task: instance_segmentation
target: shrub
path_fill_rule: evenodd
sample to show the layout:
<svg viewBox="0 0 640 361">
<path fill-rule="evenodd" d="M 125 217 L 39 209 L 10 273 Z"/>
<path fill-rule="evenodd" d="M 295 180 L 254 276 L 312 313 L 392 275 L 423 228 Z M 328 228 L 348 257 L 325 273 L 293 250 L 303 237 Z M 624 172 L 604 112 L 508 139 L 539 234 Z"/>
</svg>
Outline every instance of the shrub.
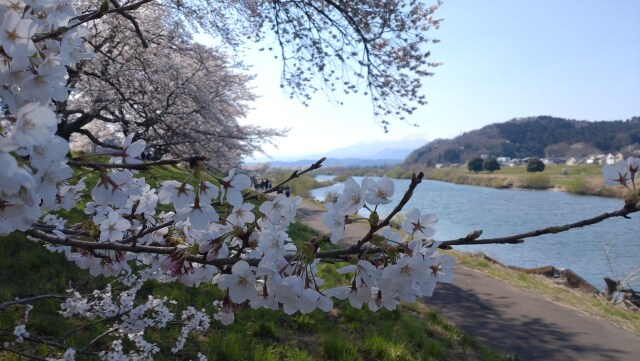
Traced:
<svg viewBox="0 0 640 361">
<path fill-rule="evenodd" d="M 539 174 L 530 174 L 532 175 L 527 175 L 524 179 L 522 184 L 523 188 L 534 189 L 540 190 L 547 189 L 551 187 L 551 182 L 549 177 L 545 175 Z"/>
<path fill-rule="evenodd" d="M 491 173 L 495 171 L 500 170 L 500 165 L 495 158 L 488 158 L 483 161 L 482 165 L 482 169 Z"/>
<path fill-rule="evenodd" d="M 577 176 L 569 181 L 566 185 L 566 191 L 570 193 L 577 194 L 587 194 L 587 186 L 586 181 L 584 176 Z"/>
<path fill-rule="evenodd" d="M 476 157 L 472 158 L 468 161 L 467 166 L 468 170 L 472 172 L 476 172 L 476 173 L 482 170 L 483 168 L 483 159 L 479 157 Z"/>
<path fill-rule="evenodd" d="M 528 160 L 527 165 L 527 172 L 540 172 L 544 171 L 545 167 L 545 165 L 542 161 L 537 158 L 532 158 Z"/>
</svg>

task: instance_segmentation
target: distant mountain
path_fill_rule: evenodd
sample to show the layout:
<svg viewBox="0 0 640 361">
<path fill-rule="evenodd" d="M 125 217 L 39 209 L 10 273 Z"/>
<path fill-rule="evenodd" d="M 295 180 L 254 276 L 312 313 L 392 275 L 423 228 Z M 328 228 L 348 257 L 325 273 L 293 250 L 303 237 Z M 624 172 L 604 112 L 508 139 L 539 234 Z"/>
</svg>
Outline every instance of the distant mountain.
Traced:
<svg viewBox="0 0 640 361">
<path fill-rule="evenodd" d="M 403 160 L 393 159 L 373 159 L 351 158 L 340 159 L 336 158 L 327 158 L 322 164 L 325 166 L 339 166 L 348 167 L 371 166 L 380 166 L 400 164 Z M 296 168 L 308 166 L 318 161 L 321 157 L 316 158 L 292 161 L 275 161 L 269 162 L 269 166 L 276 168 Z"/>
<path fill-rule="evenodd" d="M 358 143 L 345 147 L 336 149 L 326 152 L 322 156 L 329 158 L 336 158 L 341 159 L 352 158 L 369 159 L 373 160 L 378 159 L 393 159 L 401 161 L 416 148 L 425 145 L 428 141 L 424 135 L 415 135 L 396 140 L 372 140 Z"/>
<path fill-rule="evenodd" d="M 303 154 L 296 156 L 279 157 L 274 159 L 264 158 L 247 161 L 246 164 L 250 165 L 258 163 L 267 163 L 271 166 L 276 167 L 297 167 L 311 164 L 321 158 L 326 156 L 327 160 L 323 164 L 326 166 L 367 166 L 399 164 L 415 149 L 429 142 L 425 135 L 419 134 L 414 135 L 395 140 L 369 140 L 344 147 L 317 154 Z"/>
<path fill-rule="evenodd" d="M 484 154 L 495 157 L 502 156 L 516 158 L 533 157 L 583 157 L 593 153 L 619 152 L 628 146 L 640 143 L 640 117 L 634 117 L 625 121 L 582 121 L 546 116 L 532 117 L 514 119 L 504 123 L 495 123 L 473 131 L 467 132 L 453 139 L 437 139 L 413 151 L 405 160 L 405 164 L 433 165 L 437 163 L 464 163 L 470 158 Z"/>
</svg>

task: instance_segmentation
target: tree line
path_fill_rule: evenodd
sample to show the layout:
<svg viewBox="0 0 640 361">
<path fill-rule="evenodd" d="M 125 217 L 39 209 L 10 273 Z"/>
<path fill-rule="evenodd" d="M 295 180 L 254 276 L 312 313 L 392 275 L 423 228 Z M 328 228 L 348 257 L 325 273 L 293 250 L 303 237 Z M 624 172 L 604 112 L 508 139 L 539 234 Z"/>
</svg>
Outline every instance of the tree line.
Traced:
<svg viewBox="0 0 640 361">
<path fill-rule="evenodd" d="M 624 151 L 640 144 L 640 117 L 633 117 L 627 120 L 590 122 L 572 120 L 547 116 L 539 116 L 512 120 L 504 123 L 492 124 L 477 130 L 471 131 L 452 139 L 437 139 L 414 151 L 405 160 L 406 164 L 421 164 L 432 166 L 438 163 L 456 163 L 463 164 L 473 157 L 482 154 L 494 157 L 502 156 L 516 158 L 541 157 L 584 157 L 590 154 Z"/>
</svg>

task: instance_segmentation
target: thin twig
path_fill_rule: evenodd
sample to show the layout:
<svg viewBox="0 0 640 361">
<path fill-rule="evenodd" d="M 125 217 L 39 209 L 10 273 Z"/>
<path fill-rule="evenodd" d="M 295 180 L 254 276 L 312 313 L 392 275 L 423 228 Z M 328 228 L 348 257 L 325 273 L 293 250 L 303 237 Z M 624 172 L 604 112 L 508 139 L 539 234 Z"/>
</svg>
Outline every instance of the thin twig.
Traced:
<svg viewBox="0 0 640 361">
<path fill-rule="evenodd" d="M 98 320 L 74 329 L 64 334 L 61 338 L 63 340 L 67 338 L 72 334 L 93 326 L 97 324 L 113 320 L 123 315 L 119 314 L 118 315 Z"/>
<path fill-rule="evenodd" d="M 110 168 L 113 169 L 121 169 L 144 170 L 148 169 L 149 167 L 167 165 L 177 165 L 183 162 L 192 163 L 192 162 L 205 161 L 209 160 L 209 158 L 202 156 L 191 156 L 182 158 L 161 160 L 152 162 L 133 164 L 129 164 L 123 163 L 119 164 L 101 163 L 82 161 L 76 159 L 72 159 L 67 162 L 68 165 L 72 166 L 92 168 L 97 170 Z"/>
<path fill-rule="evenodd" d="M 4 350 L 29 359 L 41 361 L 47 361 L 47 359 L 31 355 L 24 353 L 23 352 L 9 347 L 5 347 L 1 345 L 0 346 L 0 350 L 4 349 Z"/>
<path fill-rule="evenodd" d="M 55 298 L 64 298 L 64 296 L 55 294 L 47 294 L 43 295 L 40 295 L 26 298 L 11 300 L 13 301 L 8 301 L 1 304 L 0 305 L 0 310 L 1 310 L 10 306 L 18 304 L 25 304 L 44 299 Z"/>
<path fill-rule="evenodd" d="M 584 227 L 598 223 L 610 218 L 619 217 L 628 218 L 628 215 L 640 211 L 640 209 L 634 205 L 633 208 L 627 205 L 618 211 L 605 213 L 600 215 L 573 223 L 560 226 L 554 226 L 514 235 L 510 236 L 476 240 L 469 242 L 464 240 L 465 238 L 443 242 L 442 245 L 446 246 L 476 244 L 496 244 L 507 243 L 548 234 L 555 234 L 567 231 L 571 229 Z"/>
<path fill-rule="evenodd" d="M 85 347 L 78 351 L 81 353 L 86 353 L 88 348 L 95 343 L 101 338 L 117 330 L 117 328 L 113 328 L 111 329 L 110 329 L 97 336 L 86 345 L 85 346 Z"/>
<path fill-rule="evenodd" d="M 69 346 L 64 344 L 48 340 L 37 336 L 30 335 L 28 336 L 23 336 L 24 339 L 27 340 L 38 343 L 41 343 L 50 346 L 55 347 L 62 350 L 66 350 L 70 348 Z M 93 352 L 87 352 L 80 350 L 74 348 L 76 351 L 84 354 L 91 355 L 97 355 L 97 353 Z"/>
<path fill-rule="evenodd" d="M 120 11 L 119 14 L 127 19 L 131 22 L 134 27 L 136 33 L 142 44 L 142 45 L 145 49 L 149 47 L 148 43 L 145 38 L 136 19 L 131 15 L 128 13 L 124 11 Z M 115 0 L 110 0 L 113 5 L 114 5 L 115 9 L 122 9 L 122 6 Z"/>
<path fill-rule="evenodd" d="M 86 129 L 81 128 L 75 131 L 78 133 L 86 136 L 95 144 L 104 148 L 107 148 L 117 150 L 123 150 L 123 148 L 119 146 L 106 143 L 101 141 L 96 137 L 89 131 Z"/>
</svg>

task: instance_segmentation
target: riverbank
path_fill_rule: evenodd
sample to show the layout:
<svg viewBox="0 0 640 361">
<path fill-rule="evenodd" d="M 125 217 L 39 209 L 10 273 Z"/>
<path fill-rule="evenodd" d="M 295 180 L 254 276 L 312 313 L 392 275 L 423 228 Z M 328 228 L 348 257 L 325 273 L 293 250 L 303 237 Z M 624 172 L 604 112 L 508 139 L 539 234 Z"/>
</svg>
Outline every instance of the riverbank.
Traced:
<svg viewBox="0 0 640 361">
<path fill-rule="evenodd" d="M 561 277 L 555 278 L 547 276 L 540 272 L 533 272 L 527 269 L 505 265 L 495 261 L 481 253 L 472 253 L 453 251 L 449 251 L 451 255 L 455 257 L 458 263 L 464 266 L 506 283 L 517 288 L 543 297 L 550 301 L 577 311 L 581 313 L 607 321 L 616 326 L 640 335 L 640 312 L 611 304 L 604 297 L 596 288 L 577 276 L 578 282 Z M 554 267 L 539 267 L 537 270 Z"/>
<path fill-rule="evenodd" d="M 457 184 L 489 187 L 498 189 L 513 188 L 541 190 L 549 190 L 574 194 L 606 197 L 623 198 L 627 195 L 626 190 L 620 187 L 605 186 L 603 178 L 601 165 L 577 165 L 573 166 L 557 165 L 549 165 L 543 172 L 531 173 L 527 172 L 525 166 L 511 167 L 505 167 L 492 173 L 484 172 L 472 173 L 465 167 L 429 168 L 408 168 L 400 166 L 392 168 L 360 168 L 344 169 L 334 173 L 338 173 L 335 181 L 342 181 L 351 176 L 380 176 L 385 175 L 391 178 L 400 179 L 411 179 L 411 174 L 421 171 L 425 172 L 425 179 L 434 180 Z"/>
<path fill-rule="evenodd" d="M 487 345 L 524 360 L 544 359 L 549 360 L 634 360 L 640 352 L 640 335 L 626 330 L 640 331 L 640 315 L 628 316 L 615 309 L 602 309 L 609 318 L 592 313 L 591 303 L 605 302 L 558 285 L 534 275 L 528 275 L 509 269 L 502 270 L 486 261 L 475 263 L 460 258 L 454 272 L 457 276 L 451 284 L 439 284 L 433 297 L 424 299 L 424 303 L 465 332 Z M 298 221 L 321 232 L 328 232 L 322 221 L 322 210 L 312 202 L 304 201 L 300 208 Z M 346 243 L 365 235 L 367 228 L 364 224 L 353 224 L 346 227 Z M 575 305 L 560 305 L 556 298 L 561 297 L 570 300 L 583 300 Z M 631 318 L 630 324 L 614 326 L 611 319 L 617 317 L 624 320 Z M 514 284 L 500 279 L 501 275 L 509 275 Z M 543 292 L 545 288 L 553 290 L 548 296 Z M 517 282 L 523 282 L 519 287 Z"/>
<path fill-rule="evenodd" d="M 492 173 L 482 172 L 476 173 L 470 172 L 465 168 L 442 168 L 438 169 L 430 168 L 425 171 L 425 178 L 452 183 L 497 188 L 515 188 L 541 190 L 550 190 L 582 195 L 624 198 L 627 191 L 619 187 L 605 187 L 600 165 L 582 165 L 580 166 L 547 166 L 543 172 L 533 173 L 526 172 L 525 167 L 506 167 Z"/>
</svg>

